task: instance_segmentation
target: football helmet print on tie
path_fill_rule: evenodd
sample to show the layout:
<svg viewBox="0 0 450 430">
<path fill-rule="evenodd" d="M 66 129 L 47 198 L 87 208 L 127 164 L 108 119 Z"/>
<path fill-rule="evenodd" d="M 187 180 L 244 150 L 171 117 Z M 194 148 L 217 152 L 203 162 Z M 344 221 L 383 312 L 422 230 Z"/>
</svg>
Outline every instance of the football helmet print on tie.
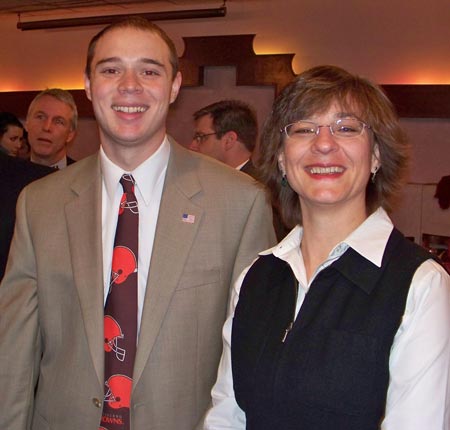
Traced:
<svg viewBox="0 0 450 430">
<path fill-rule="evenodd" d="M 132 379 L 125 375 L 112 375 L 105 383 L 108 389 L 105 395 L 104 401 L 109 404 L 110 407 L 114 409 L 125 408 L 130 408 L 130 401 L 132 385 Z"/>
<path fill-rule="evenodd" d="M 105 352 L 114 352 L 118 360 L 122 362 L 124 361 L 126 354 L 126 350 L 118 346 L 118 340 L 124 338 L 124 335 L 120 326 L 116 320 L 112 317 L 107 314 L 104 318 L 104 348 Z"/>
<path fill-rule="evenodd" d="M 137 272 L 137 261 L 136 257 L 134 253 L 130 248 L 123 246 L 116 246 L 113 251 L 112 265 L 111 276 L 111 284 L 121 284 L 127 279 L 130 274 Z"/>
</svg>

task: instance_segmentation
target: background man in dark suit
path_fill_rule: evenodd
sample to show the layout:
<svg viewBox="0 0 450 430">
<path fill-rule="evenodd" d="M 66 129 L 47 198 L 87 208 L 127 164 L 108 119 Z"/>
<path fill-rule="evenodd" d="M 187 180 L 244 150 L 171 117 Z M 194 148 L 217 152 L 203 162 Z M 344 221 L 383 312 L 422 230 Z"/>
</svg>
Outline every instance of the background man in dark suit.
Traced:
<svg viewBox="0 0 450 430">
<path fill-rule="evenodd" d="M 252 160 L 252 156 L 255 150 L 258 133 L 258 127 L 256 114 L 251 106 L 239 100 L 230 99 L 216 102 L 200 109 L 193 114 L 195 125 L 195 131 L 192 142 L 189 148 L 194 151 L 207 155 L 258 180 L 258 172 Z M 290 231 L 284 225 L 277 209 L 273 206 L 273 224 L 278 242 Z"/>
<path fill-rule="evenodd" d="M 65 90 L 57 88 L 51 88 L 41 92 L 34 98 L 29 107 L 25 124 L 28 134 L 28 141 L 31 147 L 30 154 L 30 159 L 32 162 L 61 169 L 75 161 L 67 157 L 67 146 L 74 138 L 76 134 L 77 124 L 78 118 L 77 107 L 71 93 Z"/>
<path fill-rule="evenodd" d="M 14 228 L 16 204 L 19 193 L 29 183 L 54 171 L 54 169 L 28 162 L 18 158 L 9 156 L 0 152 L 0 196 L 1 201 L 0 206 L 0 281 L 3 277 Z"/>
</svg>

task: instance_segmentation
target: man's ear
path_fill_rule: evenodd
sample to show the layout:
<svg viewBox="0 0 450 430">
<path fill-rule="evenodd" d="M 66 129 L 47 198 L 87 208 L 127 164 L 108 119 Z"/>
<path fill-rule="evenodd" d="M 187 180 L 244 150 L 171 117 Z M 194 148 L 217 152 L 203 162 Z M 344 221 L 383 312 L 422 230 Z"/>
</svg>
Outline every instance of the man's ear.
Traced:
<svg viewBox="0 0 450 430">
<path fill-rule="evenodd" d="M 74 139 L 76 135 L 76 130 L 71 130 L 73 131 L 70 131 L 66 139 L 66 144 L 67 144 L 74 140 Z"/>
<path fill-rule="evenodd" d="M 170 99 L 169 104 L 173 103 L 176 99 L 178 95 L 181 86 L 182 80 L 182 76 L 180 72 L 177 72 L 177 73 L 172 83 L 171 88 Z"/>
<path fill-rule="evenodd" d="M 238 140 L 238 137 L 236 132 L 232 131 L 227 131 L 222 137 L 222 138 L 224 142 L 224 147 L 226 151 L 232 149 Z"/>
<path fill-rule="evenodd" d="M 91 102 L 92 100 L 91 95 L 90 80 L 85 73 L 84 77 L 84 81 L 85 91 L 87 97 Z"/>
</svg>

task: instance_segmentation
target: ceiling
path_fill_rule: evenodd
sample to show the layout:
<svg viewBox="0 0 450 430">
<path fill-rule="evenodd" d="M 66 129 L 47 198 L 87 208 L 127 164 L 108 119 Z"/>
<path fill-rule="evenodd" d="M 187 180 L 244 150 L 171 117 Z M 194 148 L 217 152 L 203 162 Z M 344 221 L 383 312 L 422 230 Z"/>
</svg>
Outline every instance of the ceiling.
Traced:
<svg viewBox="0 0 450 430">
<path fill-rule="evenodd" d="M 164 1 L 158 0 L 0 0 L 0 14 L 25 14 L 31 16 L 35 16 L 50 13 L 75 13 L 82 12 L 90 8 L 105 8 L 109 11 L 122 13 L 130 7 L 137 6 L 143 6 L 147 4 L 173 6 L 186 6 L 192 4 L 204 3 L 217 4 L 221 5 L 221 0 L 168 0 Z"/>
</svg>

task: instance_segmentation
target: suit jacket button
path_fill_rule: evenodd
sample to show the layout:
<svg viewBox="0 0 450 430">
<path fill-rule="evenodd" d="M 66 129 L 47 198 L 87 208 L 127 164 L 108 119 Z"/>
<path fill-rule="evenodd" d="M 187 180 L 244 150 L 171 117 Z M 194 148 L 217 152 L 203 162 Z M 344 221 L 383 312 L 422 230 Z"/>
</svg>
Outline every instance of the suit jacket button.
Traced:
<svg viewBox="0 0 450 430">
<path fill-rule="evenodd" d="M 94 405 L 98 408 L 101 408 L 102 406 L 102 401 L 96 398 L 93 398 L 92 401 Z"/>
</svg>

